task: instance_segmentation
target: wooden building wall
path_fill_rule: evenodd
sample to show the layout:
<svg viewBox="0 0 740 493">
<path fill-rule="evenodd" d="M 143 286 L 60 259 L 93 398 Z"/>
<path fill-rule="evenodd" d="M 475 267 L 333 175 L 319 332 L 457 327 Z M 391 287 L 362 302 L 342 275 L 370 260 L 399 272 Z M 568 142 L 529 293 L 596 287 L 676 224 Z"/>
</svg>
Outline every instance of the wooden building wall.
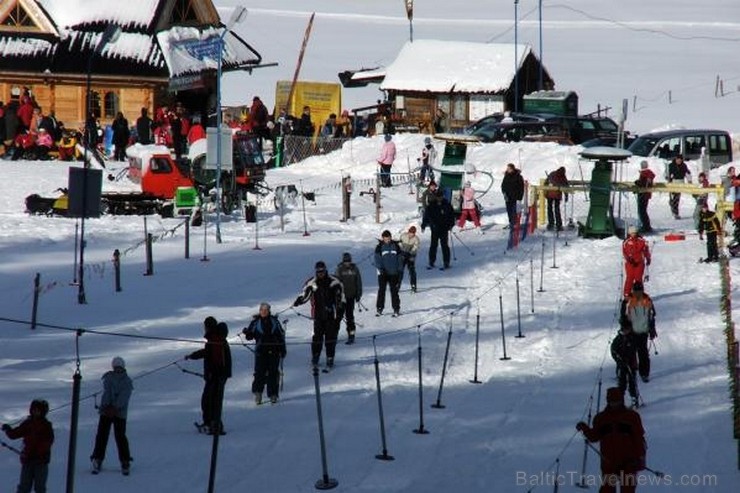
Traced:
<svg viewBox="0 0 740 493">
<path fill-rule="evenodd" d="M 0 100 L 7 103 L 11 98 L 11 91 L 13 87 L 23 88 L 28 86 L 45 115 L 54 110 L 57 120 L 64 122 L 66 128 L 83 128 L 85 118 L 86 90 L 86 83 L 67 82 L 59 83 L 39 81 L 33 81 L 29 79 L 23 82 L 0 82 Z M 117 97 L 118 103 L 117 107 L 129 121 L 132 126 L 140 114 L 142 106 L 148 108 L 151 117 L 157 104 L 154 96 L 157 92 L 155 87 L 131 87 L 92 83 L 91 90 L 100 94 L 102 108 L 104 99 L 106 93 L 113 93 Z M 116 115 L 109 115 L 101 114 L 100 121 L 102 125 L 110 123 Z"/>
</svg>

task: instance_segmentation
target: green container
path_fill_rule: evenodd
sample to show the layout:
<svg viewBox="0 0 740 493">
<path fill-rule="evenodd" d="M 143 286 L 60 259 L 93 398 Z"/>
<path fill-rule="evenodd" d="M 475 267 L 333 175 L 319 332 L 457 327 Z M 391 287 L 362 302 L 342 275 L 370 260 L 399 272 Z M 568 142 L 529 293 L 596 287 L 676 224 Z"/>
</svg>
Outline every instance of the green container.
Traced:
<svg viewBox="0 0 740 493">
<path fill-rule="evenodd" d="M 176 191 L 175 198 L 175 206 L 178 208 L 192 208 L 196 207 L 197 203 L 197 193 L 195 187 L 178 187 Z"/>
<path fill-rule="evenodd" d="M 614 233 L 614 221 L 612 213 L 611 200 L 611 187 L 612 163 L 607 161 L 597 161 L 595 165 L 591 178 L 589 195 L 590 201 L 589 211 L 587 221 L 583 233 L 583 237 L 600 238 L 611 237 Z"/>
<path fill-rule="evenodd" d="M 454 170 L 445 170 L 445 166 L 459 166 L 464 164 L 467 150 L 467 144 L 463 142 L 446 141 L 442 164 L 441 174 L 439 184 L 443 189 L 452 190 L 456 190 L 462 187 L 463 172 L 458 169 Z"/>
</svg>

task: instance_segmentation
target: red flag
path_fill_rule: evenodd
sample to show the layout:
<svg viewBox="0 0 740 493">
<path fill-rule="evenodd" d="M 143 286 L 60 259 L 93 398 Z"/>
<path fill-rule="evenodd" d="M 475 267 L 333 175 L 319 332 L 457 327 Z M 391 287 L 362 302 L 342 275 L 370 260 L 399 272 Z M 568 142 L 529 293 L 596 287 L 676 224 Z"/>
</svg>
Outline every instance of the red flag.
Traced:
<svg viewBox="0 0 740 493">
<path fill-rule="evenodd" d="M 413 0 L 405 0 L 406 9 L 407 15 L 409 21 L 412 21 L 413 17 Z"/>
</svg>

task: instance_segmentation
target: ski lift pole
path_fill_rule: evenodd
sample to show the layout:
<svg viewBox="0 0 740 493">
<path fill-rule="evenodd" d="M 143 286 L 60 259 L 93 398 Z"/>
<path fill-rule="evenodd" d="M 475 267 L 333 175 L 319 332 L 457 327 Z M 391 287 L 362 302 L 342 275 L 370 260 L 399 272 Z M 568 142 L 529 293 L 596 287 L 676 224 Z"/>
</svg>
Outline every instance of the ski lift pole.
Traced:
<svg viewBox="0 0 740 493">
<path fill-rule="evenodd" d="M 443 362 L 442 373 L 439 387 L 437 397 L 436 403 L 431 405 L 432 408 L 439 409 L 443 409 L 446 407 L 441 404 L 441 396 L 442 394 L 448 358 L 452 334 L 452 321 L 453 313 L 450 313 L 449 327 L 445 352 Z"/>
<path fill-rule="evenodd" d="M 34 277 L 33 300 L 32 308 L 31 327 L 32 331 L 36 328 L 37 322 L 37 318 L 38 302 L 40 290 L 40 273 L 36 273 Z"/>
<path fill-rule="evenodd" d="M 420 325 L 417 326 L 418 340 L 418 347 L 417 351 L 418 355 L 418 386 L 419 408 L 419 418 L 420 420 L 418 428 L 413 430 L 414 433 L 419 434 L 427 434 L 430 432 L 424 428 L 423 413 L 423 402 L 422 359 L 422 351 Z"/>
<path fill-rule="evenodd" d="M 558 493 L 559 487 L 559 475 L 560 463 L 560 459 L 559 457 L 555 459 L 556 464 L 555 477 L 554 475 L 555 481 L 554 479 L 553 493 Z"/>
<path fill-rule="evenodd" d="M 517 313 L 518 335 L 514 337 L 518 338 L 522 338 L 526 337 L 522 334 L 521 326 L 522 328 L 521 319 L 520 293 L 520 285 L 518 272 L 518 268 L 517 266 L 516 275 L 516 291 Z"/>
<path fill-rule="evenodd" d="M 378 402 L 381 437 L 382 449 L 382 453 L 375 456 L 377 460 L 393 461 L 394 457 L 388 454 L 387 449 L 384 416 L 379 368 L 379 362 L 377 354 L 376 339 L 377 335 L 373 335 L 374 364 Z"/>
<path fill-rule="evenodd" d="M 538 292 L 544 292 L 543 286 L 544 270 L 545 243 L 545 239 L 543 234 L 542 239 L 542 241 L 540 269 L 540 283 L 539 287 Z"/>
<path fill-rule="evenodd" d="M 535 313 L 534 302 L 534 266 L 533 259 L 534 258 L 530 257 L 530 289 L 531 309 L 531 313 Z"/>
<path fill-rule="evenodd" d="M 302 179 L 300 182 L 301 189 L 302 209 L 303 218 L 304 230 L 303 236 L 310 236 L 310 234 L 307 229 L 306 209 L 305 208 L 305 196 L 302 183 Z"/>
<path fill-rule="evenodd" d="M 338 482 L 336 479 L 329 477 L 327 459 L 325 439 L 321 401 L 319 378 L 319 372 L 318 367 L 314 367 L 313 374 L 315 389 L 318 422 L 320 442 L 322 469 L 322 478 L 318 480 L 315 484 L 316 489 L 324 490 L 331 489 L 337 486 Z"/>
<path fill-rule="evenodd" d="M 478 371 L 479 349 L 480 320 L 480 307 L 479 302 L 477 305 L 476 322 L 475 348 L 474 367 L 474 378 L 471 380 L 469 380 L 470 383 L 481 384 L 482 382 L 478 380 Z"/>
<path fill-rule="evenodd" d="M 207 228 L 208 224 L 205 203 L 205 199 L 202 206 L 202 215 L 203 223 L 202 221 L 203 229 L 203 255 L 200 260 L 205 262 L 210 260 L 207 256 Z"/>
<path fill-rule="evenodd" d="M 557 230 L 553 236 L 553 248 L 552 246 L 553 252 L 553 263 L 551 267 L 551 268 L 556 269 L 559 267 L 556 264 L 556 255 L 557 235 Z"/>
<path fill-rule="evenodd" d="M 584 447 L 582 461 L 582 465 L 580 481 L 576 485 L 577 487 L 585 489 L 588 487 L 585 480 L 588 451 L 588 440 L 584 436 Z M 589 409 L 587 419 L 587 423 L 590 427 L 592 416 L 593 396 L 589 396 Z"/>
<path fill-rule="evenodd" d="M 503 307 L 502 294 L 499 285 L 499 297 L 500 319 L 501 331 L 502 339 L 503 357 L 498 358 L 503 361 L 512 359 L 507 356 L 506 349 L 505 332 L 503 311 Z"/>
<path fill-rule="evenodd" d="M 78 235 L 79 227 L 79 223 L 76 219 L 75 226 L 75 230 L 74 253 L 74 258 L 73 277 L 73 281 L 69 284 L 75 287 L 78 283 L 77 275 L 78 265 L 77 263 L 78 259 L 77 255 L 78 251 L 78 241 L 79 237 Z"/>
</svg>

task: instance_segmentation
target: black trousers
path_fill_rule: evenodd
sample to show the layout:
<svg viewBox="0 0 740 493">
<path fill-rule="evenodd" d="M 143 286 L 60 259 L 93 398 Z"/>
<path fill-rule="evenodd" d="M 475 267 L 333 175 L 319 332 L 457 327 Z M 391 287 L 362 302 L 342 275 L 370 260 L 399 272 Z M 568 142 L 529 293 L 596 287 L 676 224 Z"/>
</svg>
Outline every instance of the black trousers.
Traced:
<svg viewBox="0 0 740 493">
<path fill-rule="evenodd" d="M 513 228 L 516 223 L 516 205 L 517 201 L 506 201 L 505 204 L 510 227 Z"/>
<path fill-rule="evenodd" d="M 311 348 L 312 352 L 312 362 L 317 364 L 322 352 L 322 346 L 325 346 L 327 359 L 335 357 L 335 352 L 340 323 L 341 319 L 337 320 L 333 318 L 322 320 L 314 319 L 314 324 Z"/>
<path fill-rule="evenodd" d="M 642 231 L 649 231 L 652 229 L 650 219 L 647 211 L 649 199 L 646 193 L 642 193 L 637 195 L 637 206 L 638 218 L 640 223 L 640 227 Z"/>
<path fill-rule="evenodd" d="M 388 187 L 392 187 L 391 177 L 391 173 L 392 165 L 380 164 L 381 170 L 380 176 L 381 180 L 381 186 Z"/>
<path fill-rule="evenodd" d="M 719 258 L 717 242 L 717 232 L 706 232 L 707 257 L 707 259 L 716 260 Z"/>
<path fill-rule="evenodd" d="M 100 415 L 98 425 L 94 449 L 91 459 L 96 459 L 102 462 L 104 459 L 111 427 L 112 426 L 114 431 L 114 435 L 118 451 L 118 456 L 121 463 L 126 463 L 131 461 L 129 445 L 126 435 L 126 420 L 118 417 L 108 417 L 104 415 Z"/>
<path fill-rule="evenodd" d="M 636 346 L 638 362 L 638 369 L 640 377 L 648 377 L 650 373 L 650 361 L 648 343 L 648 333 L 635 333 L 634 338 Z"/>
<path fill-rule="evenodd" d="M 411 287 L 416 287 L 417 281 L 417 276 L 415 264 L 416 256 L 407 255 L 404 260 L 404 268 L 401 272 L 399 280 L 399 287 L 403 280 L 404 270 L 407 268 L 409 272 L 409 279 Z"/>
<path fill-rule="evenodd" d="M 278 350 L 274 350 L 262 351 L 258 350 L 255 354 L 254 375 L 252 386 L 252 392 L 261 394 L 266 386 L 267 388 L 267 395 L 271 397 L 279 395 L 279 383 L 280 373 L 279 371 L 280 357 Z"/>
<path fill-rule="evenodd" d="M 226 380 L 221 378 L 206 379 L 201 398 L 201 406 L 203 421 L 204 424 L 209 425 L 216 420 L 220 421 L 221 417 L 224 392 Z"/>
<path fill-rule="evenodd" d="M 400 299 L 399 295 L 400 279 L 399 274 L 380 274 L 378 277 L 378 291 L 376 304 L 376 308 L 381 311 L 385 306 L 386 289 L 389 285 L 391 294 L 391 304 L 394 311 L 400 311 Z"/>
<path fill-rule="evenodd" d="M 345 311 L 346 329 L 348 334 L 354 334 L 356 329 L 356 325 L 354 316 L 355 300 L 354 298 L 347 298 L 345 305 Z"/>
<path fill-rule="evenodd" d="M 629 395 L 634 398 L 637 397 L 636 386 L 635 373 L 623 363 L 617 363 L 617 370 L 618 386 L 623 392 L 628 389 Z"/>
<path fill-rule="evenodd" d="M 551 228 L 554 226 L 559 230 L 562 229 L 561 203 L 561 199 L 551 198 L 547 198 L 547 217 L 548 227 Z"/>
<path fill-rule="evenodd" d="M 449 230 L 439 231 L 432 229 L 431 234 L 430 244 L 428 258 L 430 266 L 434 266 L 437 256 L 437 251 L 438 245 L 441 246 L 444 266 L 448 267 L 450 263 Z"/>
</svg>

